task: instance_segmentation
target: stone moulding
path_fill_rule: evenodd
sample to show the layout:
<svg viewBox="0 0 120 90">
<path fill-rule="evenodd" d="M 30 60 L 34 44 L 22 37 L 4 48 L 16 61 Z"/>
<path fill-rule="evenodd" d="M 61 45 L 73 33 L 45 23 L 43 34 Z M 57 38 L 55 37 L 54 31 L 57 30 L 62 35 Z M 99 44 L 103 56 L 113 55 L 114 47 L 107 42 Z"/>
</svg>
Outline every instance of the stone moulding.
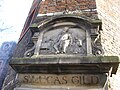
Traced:
<svg viewBox="0 0 120 90">
<path fill-rule="evenodd" d="M 116 56 L 86 56 L 70 55 L 39 55 L 38 57 L 26 58 L 12 58 L 11 62 L 10 63 L 10 64 L 16 72 L 21 73 L 38 73 L 45 74 L 50 73 L 48 74 L 52 73 L 51 74 L 53 73 L 60 74 L 64 73 L 69 74 L 71 73 L 76 74 L 92 74 L 97 73 L 95 74 L 109 73 L 111 66 L 112 68 L 112 72 L 110 73 L 114 74 L 116 73 L 118 66 L 119 62 L 120 62 L 118 57 Z"/>
</svg>

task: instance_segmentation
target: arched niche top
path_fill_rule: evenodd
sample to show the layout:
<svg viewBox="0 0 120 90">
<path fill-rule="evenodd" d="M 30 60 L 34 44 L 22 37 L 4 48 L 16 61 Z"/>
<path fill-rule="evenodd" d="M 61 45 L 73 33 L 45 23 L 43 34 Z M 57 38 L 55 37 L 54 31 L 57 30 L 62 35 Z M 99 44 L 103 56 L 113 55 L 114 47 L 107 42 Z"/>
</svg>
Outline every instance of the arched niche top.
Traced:
<svg viewBox="0 0 120 90">
<path fill-rule="evenodd" d="M 38 32 L 44 30 L 53 28 L 58 27 L 63 25 L 70 25 L 74 27 L 75 26 L 88 30 L 90 30 L 88 31 L 92 33 L 95 32 L 93 33 L 97 32 L 92 30 L 95 29 L 93 30 L 98 29 L 98 26 L 100 30 L 101 28 L 101 21 L 99 19 L 95 19 L 88 17 L 84 16 L 70 15 L 59 15 L 61 16 L 57 16 L 49 17 L 43 20 L 39 20 L 40 17 L 37 17 L 35 22 L 30 26 L 30 28 L 33 32 L 38 31 Z M 63 23 L 64 21 L 64 24 Z"/>
</svg>

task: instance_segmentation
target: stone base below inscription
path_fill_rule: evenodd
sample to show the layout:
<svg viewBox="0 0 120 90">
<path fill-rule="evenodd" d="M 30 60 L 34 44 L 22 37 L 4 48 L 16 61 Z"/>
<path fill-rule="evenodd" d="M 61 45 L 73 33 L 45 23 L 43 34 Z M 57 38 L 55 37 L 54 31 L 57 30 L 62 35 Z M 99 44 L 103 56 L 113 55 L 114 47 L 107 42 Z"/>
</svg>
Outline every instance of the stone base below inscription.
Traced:
<svg viewBox="0 0 120 90">
<path fill-rule="evenodd" d="M 13 90 L 106 90 L 102 88 L 95 88 L 97 89 L 90 88 L 92 89 L 88 88 L 43 88 L 39 89 L 35 88 L 16 88 Z"/>
</svg>

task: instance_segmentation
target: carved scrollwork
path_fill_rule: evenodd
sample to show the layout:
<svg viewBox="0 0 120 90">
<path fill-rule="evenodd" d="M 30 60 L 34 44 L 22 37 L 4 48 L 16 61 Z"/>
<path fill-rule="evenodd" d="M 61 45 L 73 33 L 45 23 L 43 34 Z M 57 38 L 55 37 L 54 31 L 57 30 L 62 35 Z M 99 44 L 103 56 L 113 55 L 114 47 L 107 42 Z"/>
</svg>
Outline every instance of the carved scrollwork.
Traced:
<svg viewBox="0 0 120 90">
<path fill-rule="evenodd" d="M 35 46 L 35 44 L 31 49 L 27 50 L 24 54 L 24 57 L 30 57 L 34 54 Z"/>
<path fill-rule="evenodd" d="M 99 33 L 96 38 L 92 41 L 92 51 L 93 55 L 97 56 L 98 55 L 103 55 L 104 52 L 103 51 L 102 46 L 100 40 L 100 33 Z"/>
</svg>

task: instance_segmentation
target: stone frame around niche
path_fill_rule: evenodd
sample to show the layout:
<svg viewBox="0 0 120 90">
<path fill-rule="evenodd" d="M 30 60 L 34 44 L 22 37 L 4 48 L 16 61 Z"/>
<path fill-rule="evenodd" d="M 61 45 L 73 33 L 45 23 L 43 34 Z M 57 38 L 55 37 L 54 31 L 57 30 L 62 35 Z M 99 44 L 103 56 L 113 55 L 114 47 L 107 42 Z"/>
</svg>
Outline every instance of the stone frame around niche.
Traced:
<svg viewBox="0 0 120 90">
<path fill-rule="evenodd" d="M 59 16 L 49 17 L 46 19 L 40 22 L 40 21 L 37 23 L 33 23 L 30 28 L 30 29 L 33 33 L 32 42 L 33 40 L 34 44 L 33 48 L 30 49 L 26 51 L 24 55 L 26 56 L 24 57 L 29 57 L 33 56 L 40 55 L 40 50 L 39 52 L 41 45 L 42 41 L 42 37 L 45 33 L 46 32 L 50 30 L 52 28 L 56 28 L 66 26 L 73 27 L 77 27 L 82 29 L 85 30 L 86 38 L 86 42 L 87 42 L 86 46 L 87 50 L 86 49 L 86 54 L 82 56 L 98 55 L 102 55 L 103 53 L 102 47 L 100 41 L 100 35 L 101 25 L 101 21 L 99 20 L 93 20 L 89 18 L 77 16 L 70 16 L 62 15 L 64 16 Z"/>
</svg>

